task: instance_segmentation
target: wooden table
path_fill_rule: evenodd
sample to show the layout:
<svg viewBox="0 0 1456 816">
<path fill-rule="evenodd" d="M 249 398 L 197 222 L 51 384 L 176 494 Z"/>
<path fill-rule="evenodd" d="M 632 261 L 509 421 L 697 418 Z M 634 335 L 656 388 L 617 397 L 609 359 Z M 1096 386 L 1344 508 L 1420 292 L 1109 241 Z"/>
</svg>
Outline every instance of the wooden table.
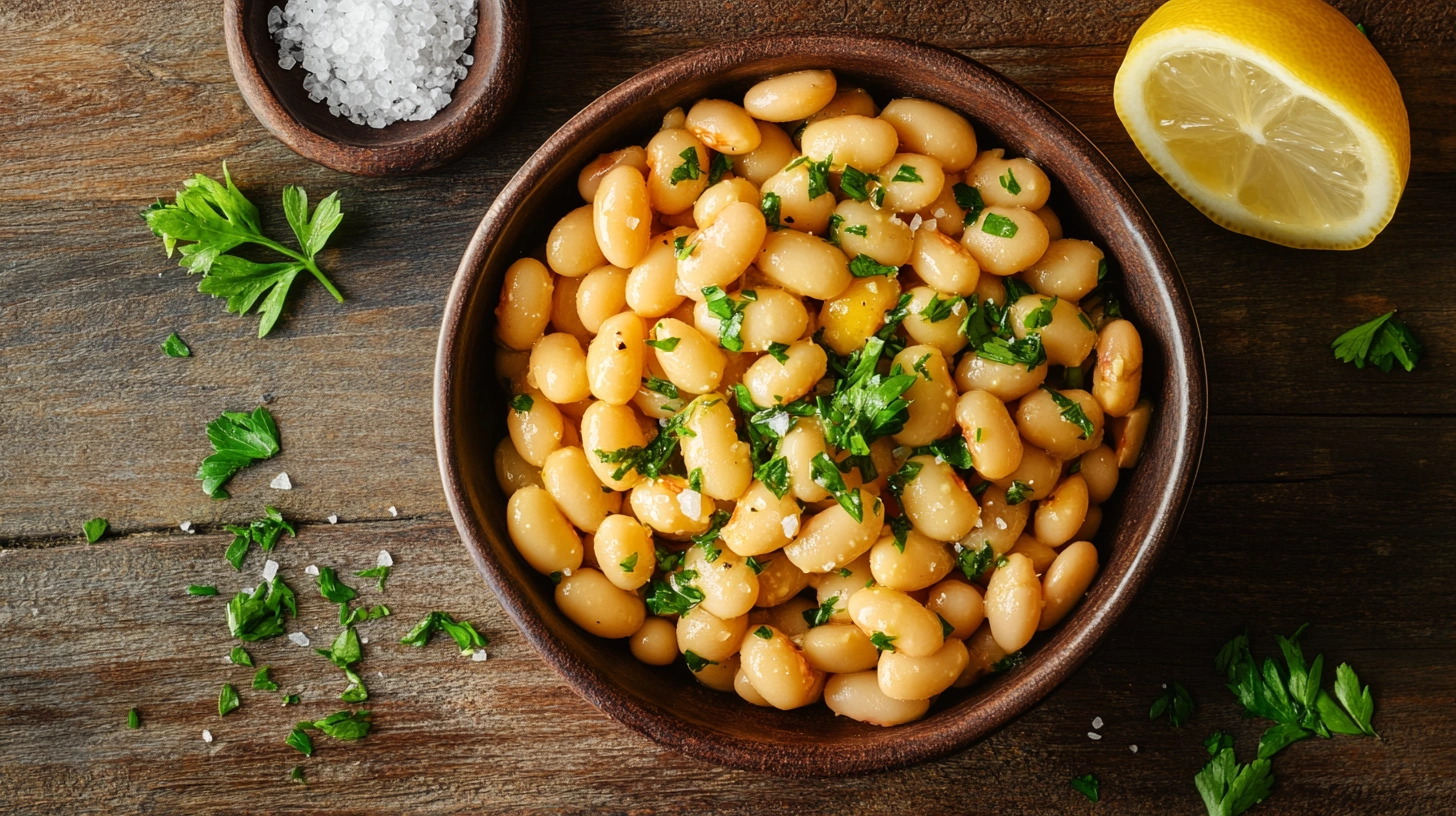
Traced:
<svg viewBox="0 0 1456 816">
<path fill-rule="evenodd" d="M 1297 252 L 1238 236 L 1209 223 L 1148 169 L 1115 118 L 1109 93 L 1126 43 L 1156 2 L 1064 2 L 724 4 L 704 1 L 535 2 L 529 82 L 510 120 L 461 163 L 426 177 L 380 180 L 346 177 L 301 160 L 263 131 L 243 104 L 228 72 L 216 2 L 0 3 L 0 581 L 0 811 L 17 813 L 286 811 L 558 813 L 1202 813 L 1191 778 L 1206 759 L 1201 742 L 1215 728 L 1232 728 L 1248 757 L 1262 724 L 1242 721 L 1211 665 L 1217 647 L 1247 624 L 1259 648 L 1308 621 L 1307 648 L 1353 664 L 1374 690 L 1381 741 L 1350 738 L 1299 743 L 1277 757 L 1275 793 L 1255 814 L 1428 814 L 1456 812 L 1456 591 L 1456 467 L 1456 343 L 1452 213 L 1456 206 L 1456 9 L 1438 0 L 1340 0 L 1391 63 L 1410 109 L 1414 159 L 1397 217 L 1370 249 L 1348 253 Z M 1065 686 L 995 736 L 948 760 L 858 780 L 790 781 L 712 767 L 665 750 L 620 727 L 574 695 L 526 646 L 470 566 L 439 490 L 430 425 L 431 371 L 442 304 L 464 244 L 494 194 L 545 136 L 595 96 L 662 58 L 754 31 L 898 33 L 953 47 L 1007 74 L 1056 107 L 1105 150 L 1155 215 L 1188 281 L 1207 344 L 1212 413 L 1201 475 L 1177 542 L 1109 643 Z M 250 670 L 228 666 L 224 598 L 187 598 L 187 584 L 253 584 L 263 559 L 253 554 L 239 577 L 222 558 L 229 524 L 257 515 L 266 501 L 300 523 L 274 554 L 303 603 L 303 630 L 324 641 L 338 628 L 303 567 L 368 568 L 385 548 L 398 564 L 384 594 L 357 578 L 365 601 L 388 603 L 395 616 L 362 625 L 376 730 L 361 743 L 320 742 L 303 787 L 286 779 L 301 757 L 282 742 L 294 720 L 334 710 L 342 680 L 316 656 L 279 638 L 250 649 L 304 705 L 288 709 L 249 687 Z M 282 185 L 342 191 L 346 221 L 323 263 L 350 299 L 341 306 L 305 282 L 272 337 L 255 340 L 256 319 L 229 316 L 164 256 L 135 213 L 197 171 L 218 174 L 223 160 L 277 228 Z M 267 402 L 282 428 L 284 453 L 232 480 L 232 501 L 211 502 L 193 479 L 212 417 Z M 1417 372 L 1385 374 L 1335 363 L 1327 345 L 1340 331 L 1397 306 L 1429 349 Z M 475 621 L 494 641 L 487 663 L 464 661 L 444 642 L 419 651 L 393 642 L 434 608 Z M 1161 684 L 1175 678 L 1192 688 L 1200 709 L 1182 731 L 1146 717 Z M 1067 781 L 1089 771 L 1102 779 L 1103 804 L 1088 805 Z M 243 708 L 219 720 L 215 698 L 224 681 L 242 688 Z M 158 345 L 174 329 L 194 348 L 192 360 L 165 359 Z M 112 533 L 87 547 L 80 525 L 95 515 L 111 519 Z M 289 494 L 267 488 L 279 470 L 292 476 Z M 1087 738 L 1094 716 L 1105 720 L 1100 742 Z M 140 709 L 143 728 L 127 730 L 128 708 Z"/>
</svg>

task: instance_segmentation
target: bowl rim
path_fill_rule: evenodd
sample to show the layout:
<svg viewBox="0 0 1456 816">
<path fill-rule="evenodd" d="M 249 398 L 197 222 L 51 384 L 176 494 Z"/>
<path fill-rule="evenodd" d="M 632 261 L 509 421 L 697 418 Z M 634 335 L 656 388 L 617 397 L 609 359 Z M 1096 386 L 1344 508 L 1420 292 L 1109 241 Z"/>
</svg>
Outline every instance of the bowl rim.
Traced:
<svg viewBox="0 0 1456 816">
<path fill-rule="evenodd" d="M 454 113 L 450 120 L 412 138 L 374 145 L 352 144 L 327 137 L 290 112 L 278 98 L 255 59 L 247 34 L 249 13 L 255 5 L 280 6 L 285 0 L 223 0 L 224 39 L 230 70 L 246 105 L 268 132 L 302 157 L 334 170 L 362 176 L 387 176 L 413 174 L 441 167 L 461 157 L 496 125 L 512 104 L 522 84 L 528 56 L 526 0 L 479 0 L 478 8 L 481 13 L 474 45 L 493 37 L 497 47 L 488 60 L 477 55 L 473 65 L 488 72 L 471 99 L 459 99 L 460 85 L 454 90 L 450 104 L 465 103 L 465 110 Z M 484 14 L 487 3 L 492 8 L 489 18 Z M 436 115 L 451 114 L 448 106 Z"/>
<path fill-rule="evenodd" d="M 686 53 L 649 67 L 597 98 L 560 127 L 525 162 L 495 198 L 472 236 L 460 263 L 445 306 L 435 365 L 434 420 L 437 453 L 446 499 L 464 544 L 484 579 L 528 641 L 574 691 L 623 724 L 665 746 L 714 764 L 782 776 L 819 777 L 891 770 L 947 755 L 991 734 L 1040 701 L 1091 656 L 1149 578 L 1153 564 L 1172 539 L 1188 501 L 1203 446 L 1207 414 L 1204 361 L 1196 319 L 1172 255 L 1144 207 L 1115 167 L 1082 133 L 1042 101 L 998 73 L 961 54 L 927 44 L 891 37 L 789 34 L 725 43 Z M 593 132 L 636 101 L 724 71 L 774 59 L 813 57 L 825 64 L 848 52 L 884 60 L 886 78 L 908 69 L 953 71 L 1022 106 L 1023 127 L 1048 131 L 1114 200 L 1125 235 L 1103 239 L 1143 258 L 1154 286 L 1149 295 L 1169 316 L 1164 395 L 1171 391 L 1172 404 L 1159 405 L 1160 422 L 1176 422 L 1164 480 L 1155 487 L 1156 502 L 1147 508 L 1146 532 L 1130 547 L 1131 558 L 1113 583 L 1101 574 L 1093 589 L 1101 594 L 1095 607 L 1088 598 L 1016 672 L 996 678 L 983 694 L 983 703 L 959 713 L 947 709 L 932 714 L 914 740 L 870 739 L 875 744 L 830 755 L 801 744 L 798 748 L 716 732 L 643 704 L 575 652 L 529 607 L 522 588 L 493 560 L 483 520 L 473 514 L 465 491 L 456 441 L 453 399 L 460 385 L 452 370 L 468 304 L 485 277 L 487 258 L 520 201 L 578 136 Z"/>
</svg>

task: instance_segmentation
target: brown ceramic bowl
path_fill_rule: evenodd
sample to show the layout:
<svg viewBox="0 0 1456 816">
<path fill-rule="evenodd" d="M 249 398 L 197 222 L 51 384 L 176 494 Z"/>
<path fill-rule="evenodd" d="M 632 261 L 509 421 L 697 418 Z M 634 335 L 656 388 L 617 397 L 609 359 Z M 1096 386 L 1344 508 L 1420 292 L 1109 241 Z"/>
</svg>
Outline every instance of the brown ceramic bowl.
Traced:
<svg viewBox="0 0 1456 816">
<path fill-rule="evenodd" d="M 231 70 L 246 103 L 265 128 L 298 154 L 334 170 L 368 176 L 406 175 L 436 168 L 456 159 L 482 138 L 508 107 L 520 85 L 525 68 L 528 39 L 524 0 L 480 0 L 476 39 L 469 50 L 475 61 L 453 92 L 451 102 L 428 121 L 398 121 L 379 130 L 331 115 L 326 104 L 310 100 L 303 86 L 304 71 L 300 65 L 286 71 L 278 66 L 278 48 L 268 30 L 267 15 L 274 6 L 283 6 L 287 0 L 223 0 L 224 32 Z"/>
<path fill-rule="evenodd" d="M 785 36 L 712 47 L 664 62 L 617 86 L 570 120 L 530 158 L 496 198 L 467 247 L 445 310 L 435 372 L 435 439 L 447 498 L 463 540 L 485 579 L 527 638 L 577 692 L 619 721 L 665 745 L 711 762 L 778 775 L 838 775 L 896 768 L 953 752 L 992 732 L 1039 701 L 1087 659 L 1127 608 L 1175 531 L 1193 483 L 1205 427 L 1204 367 L 1195 319 L 1173 260 L 1148 215 L 1114 167 L 1079 131 L 1030 94 L 982 65 L 942 49 L 895 39 L 830 36 Z M 1140 466 L 1125 475 L 1098 537 L 1103 567 L 1084 601 L 1060 626 L 1036 639 L 1020 667 L 942 696 L 923 720 L 882 729 L 837 717 L 820 704 L 789 712 L 760 708 L 697 684 L 681 664 L 659 669 L 635 661 L 623 643 L 590 636 L 557 611 L 550 582 L 527 567 L 509 540 L 492 462 L 493 445 L 502 437 L 506 400 L 494 374 L 493 313 L 503 272 L 512 261 L 541 243 L 554 221 L 581 202 L 574 184 L 580 167 L 602 152 L 645 141 L 667 110 L 709 94 L 737 100 L 751 83 L 772 74 L 812 67 L 833 67 L 843 84 L 861 84 L 881 99 L 904 95 L 927 98 L 956 108 L 974 120 L 980 140 L 1032 158 L 1048 171 L 1060 193 L 1052 202 L 1071 235 L 1094 239 L 1115 260 L 1125 283 L 1124 312 L 1139 325 L 1146 347 L 1144 394 L 1156 401 L 1157 413 Z"/>
</svg>

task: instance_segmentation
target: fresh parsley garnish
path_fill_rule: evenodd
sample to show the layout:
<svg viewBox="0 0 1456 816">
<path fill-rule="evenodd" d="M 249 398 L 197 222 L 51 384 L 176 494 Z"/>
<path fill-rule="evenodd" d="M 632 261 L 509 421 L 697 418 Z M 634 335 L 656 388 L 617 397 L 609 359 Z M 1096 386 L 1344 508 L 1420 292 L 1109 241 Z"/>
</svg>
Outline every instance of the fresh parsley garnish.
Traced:
<svg viewBox="0 0 1456 816">
<path fill-rule="evenodd" d="M 279 687 L 276 682 L 272 681 L 269 675 L 271 666 L 265 665 L 256 671 L 252 682 L 252 688 L 256 690 L 273 691 L 277 691 Z"/>
<path fill-rule="evenodd" d="M 659 394 L 670 399 L 680 399 L 680 392 L 674 384 L 667 380 L 651 376 L 648 376 L 642 380 L 644 388 L 648 390 Z"/>
<path fill-rule="evenodd" d="M 701 493 L 702 491 L 702 483 L 703 475 L 702 468 L 694 468 L 688 477 L 688 481 L 689 489 Z"/>
<path fill-rule="evenodd" d="M 1233 747 L 1223 747 L 1215 753 L 1210 761 L 1195 777 L 1195 784 L 1203 800 L 1209 816 L 1238 816 L 1268 796 L 1274 782 L 1271 763 L 1266 759 L 1257 759 L 1246 765 L 1237 764 Z"/>
<path fill-rule="evenodd" d="M 1336 358 L 1343 362 L 1352 362 L 1362 370 L 1368 362 L 1384 372 L 1389 372 L 1397 362 L 1407 371 L 1412 371 L 1425 349 L 1405 324 L 1392 316 L 1396 313 L 1391 311 L 1340 335 L 1332 344 Z"/>
<path fill-rule="evenodd" d="M 1179 729 L 1186 724 L 1193 714 L 1195 707 L 1191 694 L 1182 684 L 1175 680 L 1165 685 L 1163 692 L 1154 700 L 1149 713 L 1150 719 L 1157 719 L 1166 713 L 1172 726 Z"/>
<path fill-rule="evenodd" d="M 870 637 L 871 642 L 879 652 L 890 651 L 896 651 L 893 641 L 897 640 L 897 636 L 889 636 L 881 631 L 874 631 Z"/>
<path fill-rule="evenodd" d="M 930 323 L 940 322 L 951 317 L 955 306 L 962 299 L 954 297 L 943 299 L 936 293 L 918 314 Z"/>
<path fill-rule="evenodd" d="M 141 726 L 140 716 L 138 711 L 135 707 L 128 710 L 128 727 L 131 729 L 139 729 Z"/>
<path fill-rule="evenodd" d="M 230 600 L 227 611 L 229 629 L 233 637 L 248 642 L 271 638 L 284 633 L 285 609 L 287 614 L 297 618 L 296 596 L 280 577 L 275 577 L 272 581 L 261 584 L 250 593 L 240 592 Z"/>
<path fill-rule="evenodd" d="M 224 683 L 220 691 L 218 702 L 218 712 L 220 717 L 224 717 L 231 712 L 240 706 L 240 700 L 235 688 L 230 684 Z"/>
<path fill-rule="evenodd" d="M 904 488 L 918 476 L 923 467 L 922 463 L 911 460 L 907 460 L 898 471 L 890 476 L 887 483 L 887 490 L 898 500 L 902 497 Z"/>
<path fill-rule="evenodd" d="M 682 151 L 678 156 L 683 159 L 683 163 L 672 169 L 669 175 L 670 185 L 675 186 L 684 180 L 696 180 L 701 176 L 702 172 L 696 148 L 690 146 Z"/>
<path fill-rule="evenodd" d="M 992 665 L 992 671 L 996 673 L 1000 673 L 1008 671 L 1021 665 L 1025 659 L 1024 653 L 1021 650 L 1007 655 Z"/>
<path fill-rule="evenodd" d="M 892 532 L 893 544 L 899 552 L 903 553 L 908 539 L 908 535 L 913 526 L 908 517 L 902 514 L 889 519 L 888 522 Z"/>
<path fill-rule="evenodd" d="M 766 567 L 765 565 L 757 561 L 755 557 L 751 556 L 746 556 L 744 560 L 745 565 L 757 575 L 760 575 Z"/>
<path fill-rule="evenodd" d="M 845 220 L 843 216 L 837 213 L 833 213 L 830 217 L 825 236 L 825 240 L 836 247 L 840 246 L 839 233 L 840 227 Z"/>
<path fill-rule="evenodd" d="M 981 193 L 976 187 L 962 183 L 957 183 L 951 188 L 958 207 L 965 212 L 963 225 L 968 227 L 978 219 L 985 206 Z"/>
<path fill-rule="evenodd" d="M 108 519 L 97 517 L 84 522 L 83 527 L 83 532 L 88 544 L 92 544 L 99 540 L 105 533 L 110 525 Z"/>
<path fill-rule="evenodd" d="M 1080 404 L 1057 391 L 1043 384 L 1041 388 L 1048 392 L 1057 407 L 1063 420 L 1079 427 L 1081 439 L 1090 439 L 1095 432 L 1095 427 L 1091 420 L 1087 417 Z"/>
<path fill-rule="evenodd" d="M 1040 301 L 1040 305 L 1027 314 L 1023 321 L 1023 327 L 1032 330 L 1038 330 L 1047 326 L 1052 322 L 1053 316 L 1052 312 L 1059 300 L 1056 296 L 1049 298 L 1044 298 Z"/>
<path fill-rule="evenodd" d="M 898 267 L 890 266 L 881 264 L 868 255 L 861 253 L 849 262 L 849 270 L 854 277 L 861 278 L 879 276 L 896 277 L 899 271 Z"/>
<path fill-rule="evenodd" d="M 292 729 L 285 742 L 289 746 L 294 748 L 305 755 L 311 757 L 314 749 L 311 738 L 305 729 L 312 726 L 313 722 L 301 722 Z"/>
<path fill-rule="evenodd" d="M 836 594 L 831 596 L 817 607 L 805 610 L 801 613 L 803 618 L 811 629 L 829 622 L 840 596 Z"/>
<path fill-rule="evenodd" d="M 976 581 L 990 568 L 996 557 L 994 551 L 988 544 L 983 542 L 979 548 L 964 547 L 957 552 L 956 556 L 958 565 L 968 580 Z"/>
<path fill-rule="evenodd" d="M 801 165 L 806 165 L 806 170 L 808 174 L 808 183 L 807 190 L 809 199 L 814 199 L 829 192 L 829 170 L 834 156 L 831 154 L 819 162 L 813 162 L 808 156 L 801 156 L 788 164 L 785 168 L 785 172 Z"/>
<path fill-rule="evenodd" d="M 744 318 L 744 313 L 749 303 L 757 301 L 757 293 L 753 290 L 741 290 L 737 300 L 728 296 L 720 287 L 710 286 L 702 289 L 709 312 L 719 318 L 719 343 L 725 349 L 736 352 L 742 351 L 744 346 L 741 334 Z"/>
<path fill-rule="evenodd" d="M 242 646 L 236 646 L 231 649 L 229 656 L 230 663 L 237 665 L 254 666 L 254 663 L 249 653 Z"/>
<path fill-rule="evenodd" d="M 868 224 L 857 224 L 844 228 L 842 231 L 847 234 L 851 234 L 863 237 L 867 237 L 868 231 Z"/>
<path fill-rule="evenodd" d="M 368 699 L 368 693 L 361 677 L 353 667 L 362 657 L 362 647 L 357 633 L 352 625 L 347 625 L 331 644 L 329 649 L 315 649 L 316 653 L 326 658 L 343 671 L 349 684 L 340 696 L 341 700 L 352 703 L 362 702 Z"/>
<path fill-rule="evenodd" d="M 773 638 L 773 631 L 767 627 L 768 626 L 761 626 L 754 630 L 753 635 L 761 639 L 768 640 Z"/>
<path fill-rule="evenodd" d="M 838 467 L 828 455 L 821 451 L 815 455 L 811 461 L 811 471 L 814 482 L 829 492 L 856 523 L 863 522 L 863 502 L 861 491 L 857 488 L 851 490 L 847 486 Z"/>
<path fill-rule="evenodd" d="M 781 364 L 786 364 L 788 360 L 787 350 L 791 347 L 787 344 L 776 342 L 772 342 L 767 350 L 768 354 Z"/>
<path fill-rule="evenodd" d="M 613 473 L 612 479 L 620 480 L 633 470 L 648 478 L 657 478 L 661 476 L 678 446 L 678 440 L 683 436 L 696 436 L 686 425 L 694 406 L 690 405 L 669 419 L 654 439 L 645 446 L 631 446 L 609 452 L 599 449 L 593 451 L 603 463 L 619 465 Z"/>
<path fill-rule="evenodd" d="M 1001 187 L 1012 195 L 1018 195 L 1023 189 L 1016 179 L 1012 168 L 1008 167 L 1006 173 L 998 178 Z"/>
<path fill-rule="evenodd" d="M 509 403 L 510 407 L 515 411 L 521 413 L 525 413 L 531 411 L 534 405 L 534 400 L 529 394 L 520 394 L 513 396 Z"/>
<path fill-rule="evenodd" d="M 682 562 L 685 552 L 674 552 L 666 549 L 660 544 L 655 544 L 655 560 L 658 568 L 662 570 L 664 573 L 668 573 L 675 569 Z"/>
<path fill-rule="evenodd" d="M 196 477 L 203 482 L 203 490 L 213 499 L 226 499 L 230 496 L 222 487 L 236 472 L 257 462 L 271 458 L 280 451 L 278 429 L 272 416 L 266 408 L 260 406 L 250 414 L 246 413 L 224 412 L 221 416 L 207 424 L 207 433 L 214 452 L 203 460 Z"/>
<path fill-rule="evenodd" d="M 295 765 L 290 772 L 290 780 L 296 782 L 307 785 L 307 783 L 304 777 L 303 767 L 300 765 Z"/>
<path fill-rule="evenodd" d="M 773 192 L 767 192 L 762 195 L 760 208 L 764 216 L 767 225 L 770 230 L 777 230 L 781 228 L 781 197 Z"/>
<path fill-rule="evenodd" d="M 258 209 L 236 188 L 224 162 L 224 183 L 200 173 L 185 181 L 172 204 L 155 203 L 140 213 L 153 233 L 162 239 L 169 259 L 180 242 L 180 264 L 190 272 L 204 275 L 198 290 L 227 300 L 226 311 L 242 315 L 257 306 L 261 315 L 258 337 L 267 335 L 280 316 L 289 291 L 298 274 L 307 269 L 339 303 L 345 299 L 317 265 L 316 256 L 342 220 L 337 191 L 324 198 L 309 217 L 307 194 L 301 187 L 286 186 L 282 196 L 285 215 L 303 252 L 297 252 L 263 235 Z M 248 242 L 266 248 L 292 259 L 281 263 L 258 263 L 227 253 Z"/>
<path fill-rule="evenodd" d="M 969 470 L 974 466 L 964 436 L 958 432 L 951 435 L 935 441 L 928 445 L 915 448 L 912 455 L 931 455 L 959 470 Z"/>
<path fill-rule="evenodd" d="M 639 553 L 634 552 L 618 564 L 623 572 L 632 572 L 636 567 L 639 560 Z"/>
<path fill-rule="evenodd" d="M 191 353 L 190 349 L 177 333 L 173 332 L 163 341 L 162 348 L 166 356 L 176 358 L 183 358 L 190 357 Z"/>
<path fill-rule="evenodd" d="M 383 604 L 371 608 L 363 606 L 349 610 L 340 621 L 341 626 L 349 626 L 355 623 L 390 616 L 391 610 Z M 341 606 L 341 613 L 345 608 Z"/>
<path fill-rule="evenodd" d="M 891 179 L 892 183 L 897 182 L 904 182 L 923 183 L 924 179 L 919 175 L 915 167 L 907 164 L 901 164 L 896 173 Z"/>
<path fill-rule="evenodd" d="M 1100 797 L 1099 788 L 1099 781 L 1095 775 L 1091 774 L 1085 774 L 1085 775 L 1074 777 L 1070 780 L 1071 787 L 1081 793 L 1090 801 L 1094 803 L 1098 802 Z"/>
<path fill-rule="evenodd" d="M 437 611 L 430 613 L 403 638 L 398 642 L 402 644 L 418 647 L 424 647 L 434 632 L 444 632 L 453 639 L 463 655 L 477 650 L 486 648 L 489 644 L 489 638 L 478 632 L 469 621 L 456 621 L 450 614 Z"/>
<path fill-rule="evenodd" d="M 995 213 L 988 213 L 982 223 L 982 231 L 987 234 L 1006 239 L 1012 238 L 1017 234 L 1018 226 L 1014 220 Z"/>
<path fill-rule="evenodd" d="M 688 667 L 693 673 L 698 673 L 704 668 L 709 665 L 718 665 L 718 661 L 710 660 L 699 655 L 689 649 L 682 654 Z"/>
<path fill-rule="evenodd" d="M 265 518 L 255 520 L 246 525 L 225 525 L 224 529 L 233 534 L 234 538 L 225 552 L 225 559 L 237 570 L 241 570 L 241 565 L 251 545 L 256 544 L 264 553 L 271 552 L 285 530 L 291 536 L 296 536 L 296 532 L 275 507 L 265 506 Z"/>
<path fill-rule="evenodd" d="M 353 573 L 357 577 L 365 577 L 378 578 L 377 588 L 382 591 L 385 589 L 385 583 L 391 571 L 391 566 L 383 565 L 379 565 L 375 567 Z"/>
<path fill-rule="evenodd" d="M 367 735 L 371 729 L 370 712 L 365 710 L 355 712 L 340 711 L 330 715 L 325 719 L 312 722 L 311 727 L 322 731 L 330 737 L 343 741 L 357 740 Z"/>
<path fill-rule="evenodd" d="M 218 590 L 215 586 L 205 585 L 189 585 L 187 588 L 187 594 L 191 596 L 214 596 L 218 594 Z"/>
<path fill-rule="evenodd" d="M 719 539 L 723 527 L 731 517 L 727 511 L 719 509 L 714 511 L 711 517 L 709 527 L 705 532 L 691 537 L 694 544 L 703 548 L 705 555 L 705 560 L 709 563 L 715 562 L 721 554 L 721 549 L 712 545 Z"/>
<path fill-rule="evenodd" d="M 696 243 L 690 246 L 687 243 L 687 235 L 679 235 L 673 239 L 674 257 L 678 260 L 686 260 L 692 253 L 697 245 Z"/>
<path fill-rule="evenodd" d="M 1006 504 L 1009 506 L 1015 506 L 1020 504 L 1025 501 L 1033 495 L 1034 489 L 1030 486 L 1018 480 L 1013 480 L 1012 484 L 1006 489 Z"/>
<path fill-rule="evenodd" d="M 681 339 L 677 337 L 670 337 L 662 340 L 652 339 L 646 340 L 646 345 L 665 352 L 671 352 L 675 350 Z"/>
<path fill-rule="evenodd" d="M 856 456 L 869 456 L 869 443 L 877 439 L 897 433 L 902 430 L 908 417 L 908 402 L 901 397 L 915 382 L 916 374 L 902 372 L 899 366 L 893 366 L 888 375 L 878 374 L 877 366 L 885 347 L 885 341 L 875 335 L 850 357 L 848 374 L 837 382 L 832 395 L 819 397 L 816 402 L 819 416 L 824 425 L 826 441 Z"/>
<path fill-rule="evenodd" d="M 868 186 L 871 182 L 878 182 L 878 177 L 872 174 L 865 173 L 850 165 L 846 165 L 843 170 L 840 181 L 841 190 L 853 200 L 862 202 L 867 200 L 870 194 Z"/>
<path fill-rule="evenodd" d="M 665 579 L 656 579 L 652 581 L 649 594 L 644 601 L 648 609 L 653 615 L 686 614 L 706 597 L 701 590 L 691 585 L 691 581 L 698 576 L 695 570 L 683 570 L 666 574 Z"/>
<path fill-rule="evenodd" d="M 781 455 L 767 461 L 756 469 L 754 473 L 754 478 L 762 482 L 777 498 L 782 499 L 789 489 L 789 476 L 787 459 Z"/>
<path fill-rule="evenodd" d="M 343 624 L 349 618 L 349 603 L 357 597 L 356 590 L 342 582 L 331 567 L 321 567 L 315 580 L 321 595 L 327 600 L 340 605 L 340 623 Z"/>
<path fill-rule="evenodd" d="M 709 185 L 715 185 L 728 173 L 733 171 L 733 163 L 731 157 L 725 154 L 719 153 L 715 153 L 710 161 L 709 172 Z"/>
</svg>

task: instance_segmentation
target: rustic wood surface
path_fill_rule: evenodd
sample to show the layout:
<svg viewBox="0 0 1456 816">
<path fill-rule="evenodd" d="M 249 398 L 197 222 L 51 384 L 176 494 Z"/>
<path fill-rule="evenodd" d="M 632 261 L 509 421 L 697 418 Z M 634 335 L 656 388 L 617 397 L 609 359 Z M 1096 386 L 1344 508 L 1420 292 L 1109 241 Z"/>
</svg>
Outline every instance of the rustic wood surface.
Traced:
<svg viewBox="0 0 1456 816">
<path fill-rule="evenodd" d="M 1219 644 L 1247 624 L 1259 645 L 1310 620 L 1307 647 L 1353 664 L 1374 688 L 1382 738 L 1300 742 L 1277 758 L 1275 793 L 1254 814 L 1456 813 L 1456 593 L 1451 531 L 1456 528 L 1456 331 L 1450 214 L 1456 206 L 1456 10 L 1442 0 L 1342 0 L 1336 5 L 1366 26 L 1400 81 L 1411 116 L 1414 162 L 1404 201 L 1389 229 L 1368 249 L 1351 253 L 1295 252 L 1231 234 L 1208 222 L 1150 171 L 1115 120 L 1109 92 L 1124 46 L 1156 1 L 726 4 L 693 1 L 531 2 L 533 48 L 522 98 L 504 125 L 459 163 L 421 178 L 359 179 L 311 165 L 270 137 L 249 113 L 229 75 L 217 2 L 0 0 L 0 636 L 0 813 L 292 811 L 554 813 L 1202 813 L 1191 777 L 1204 760 L 1203 736 L 1230 727 L 1251 754 L 1260 725 L 1242 721 L 1210 665 Z M 1201 477 L 1177 542 L 1111 641 L 1071 680 L 1025 717 L 960 755 L 900 772 L 834 781 L 791 781 L 717 769 L 654 746 L 578 700 L 521 640 L 473 571 L 449 520 L 438 482 L 430 429 L 430 375 L 443 297 L 473 226 L 512 171 L 551 131 L 597 94 L 664 57 L 745 33 L 811 30 L 903 34 L 956 48 L 1000 70 L 1050 102 L 1105 150 L 1153 212 L 1187 278 L 1207 344 L 1212 415 Z M 220 557 L 229 537 L 219 526 L 253 516 L 270 501 L 301 526 L 274 554 L 300 597 L 303 629 L 326 642 L 338 620 L 302 571 L 310 563 L 357 571 L 387 548 L 398 562 L 384 594 L 357 578 L 364 600 L 389 603 L 396 616 L 362 625 L 376 731 L 357 744 L 320 739 L 303 787 L 286 780 L 300 756 L 281 742 L 294 719 L 332 712 L 341 678 L 314 655 L 279 638 L 249 650 L 305 702 L 293 710 L 248 687 L 249 670 L 227 666 L 226 598 L 187 598 L 186 584 L 251 585 L 262 565 L 255 552 L 239 577 Z M 255 340 L 256 319 L 229 316 L 163 255 L 135 212 L 197 170 L 216 174 L 223 159 L 274 226 L 283 224 L 276 198 L 286 182 L 343 194 L 345 222 L 322 263 L 350 300 L 341 306 L 304 281 L 272 337 Z M 267 401 L 282 429 L 284 453 L 232 480 L 232 501 L 211 502 L 191 477 L 207 449 L 204 422 Z M 1384 375 L 1337 364 L 1326 346 L 1341 330 L 1397 306 L 1429 349 L 1417 372 Z M 394 641 L 434 608 L 473 620 L 494 639 L 489 661 L 470 663 L 441 641 L 417 651 Z M 1190 686 L 1201 707 L 1181 732 L 1147 720 L 1147 705 L 1170 678 Z M 1088 771 L 1102 779 L 1103 803 L 1089 806 L 1066 781 Z M 224 681 L 240 686 L 244 707 L 219 720 L 216 691 Z M 157 346 L 174 329 L 194 348 L 193 359 L 166 359 Z M 79 526 L 94 515 L 111 519 L 112 533 L 87 547 Z M 292 493 L 267 489 L 277 471 L 292 475 Z M 1102 741 L 1087 739 L 1093 716 L 1105 719 Z M 142 729 L 124 727 L 129 707 L 141 710 Z"/>
</svg>

